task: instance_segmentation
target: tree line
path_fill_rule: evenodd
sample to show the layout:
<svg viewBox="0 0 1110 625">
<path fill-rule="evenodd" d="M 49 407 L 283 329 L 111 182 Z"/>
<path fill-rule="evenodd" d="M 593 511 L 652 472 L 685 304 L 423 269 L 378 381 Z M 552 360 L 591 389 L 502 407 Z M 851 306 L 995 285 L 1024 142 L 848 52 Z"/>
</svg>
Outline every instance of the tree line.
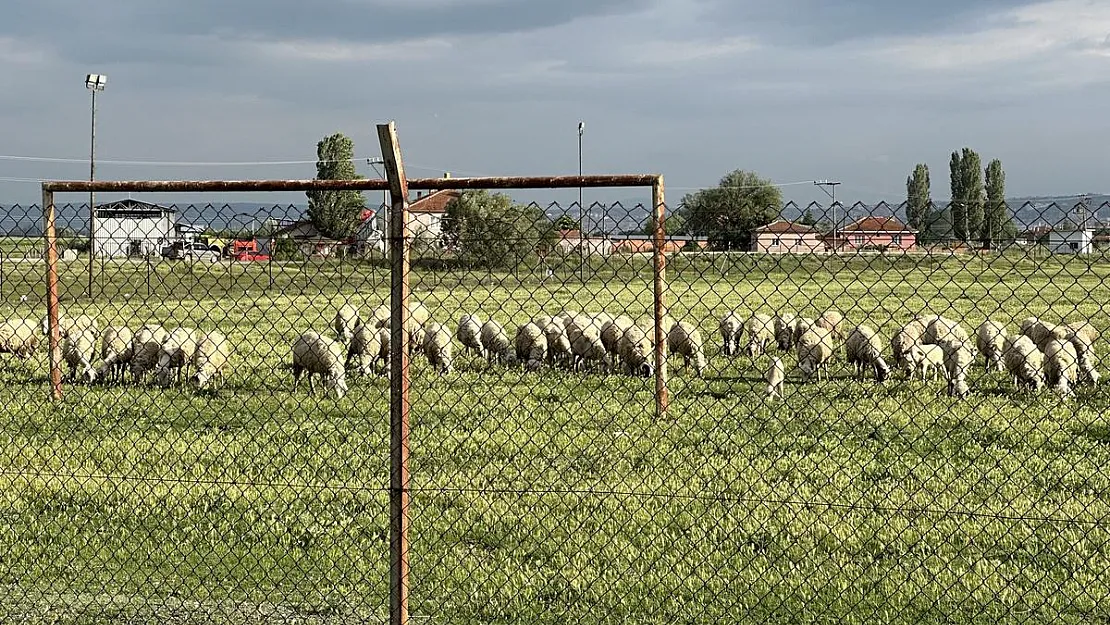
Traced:
<svg viewBox="0 0 1110 625">
<path fill-rule="evenodd" d="M 919 240 L 924 243 L 955 240 L 967 243 L 977 243 L 989 248 L 1015 240 L 1017 232 L 1012 213 L 1005 200 L 1005 174 L 1000 159 L 993 159 L 983 169 L 980 154 L 965 146 L 962 150 L 952 152 L 949 163 L 950 185 L 950 199 L 947 206 L 937 206 L 932 202 L 930 174 L 927 164 L 919 163 L 907 179 L 906 219 L 909 226 L 919 231 Z"/>
</svg>

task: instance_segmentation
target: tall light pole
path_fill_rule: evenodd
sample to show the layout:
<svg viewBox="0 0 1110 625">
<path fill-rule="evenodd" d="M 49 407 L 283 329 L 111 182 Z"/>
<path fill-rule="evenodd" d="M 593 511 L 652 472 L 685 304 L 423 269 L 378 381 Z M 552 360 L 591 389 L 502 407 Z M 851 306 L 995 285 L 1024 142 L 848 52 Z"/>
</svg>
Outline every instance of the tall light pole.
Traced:
<svg viewBox="0 0 1110 625">
<path fill-rule="evenodd" d="M 831 181 L 827 180 L 813 181 L 813 184 L 820 187 L 832 200 L 832 233 L 833 251 L 837 252 L 837 232 L 836 197 L 835 199 L 836 186 L 840 185 L 841 181 Z M 831 193 L 828 188 L 832 189 Z"/>
<path fill-rule="evenodd" d="M 91 183 L 95 178 L 95 140 L 96 118 L 96 93 L 105 89 L 107 77 L 101 74 L 87 74 L 85 84 L 91 93 L 90 157 L 90 170 L 89 179 Z M 95 203 L 95 193 L 90 189 L 89 200 L 90 229 L 89 238 L 88 283 L 88 296 L 91 300 L 93 296 L 94 266 L 94 259 L 96 254 L 95 239 L 96 226 Z"/>
<path fill-rule="evenodd" d="M 586 229 L 585 218 L 586 220 L 585 210 L 583 204 L 583 189 L 580 181 L 578 189 L 579 218 L 580 248 L 582 274 L 584 280 L 585 259 Z M 581 120 L 578 125 L 578 173 L 580 180 L 583 174 L 582 157 L 583 152 L 582 147 L 585 122 Z"/>
</svg>

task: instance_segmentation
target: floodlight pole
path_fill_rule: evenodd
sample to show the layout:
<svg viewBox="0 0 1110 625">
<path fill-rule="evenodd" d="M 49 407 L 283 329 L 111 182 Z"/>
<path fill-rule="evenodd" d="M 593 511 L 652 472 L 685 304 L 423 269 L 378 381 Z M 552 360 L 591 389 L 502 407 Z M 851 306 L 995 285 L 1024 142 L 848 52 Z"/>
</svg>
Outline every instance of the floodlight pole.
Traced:
<svg viewBox="0 0 1110 625">
<path fill-rule="evenodd" d="M 837 226 L 836 203 L 836 186 L 840 185 L 841 181 L 831 181 L 827 180 L 813 181 L 813 184 L 820 187 L 832 200 L 832 239 L 834 254 L 837 250 Z M 825 187 L 831 187 L 831 192 Z"/>
<path fill-rule="evenodd" d="M 579 246 L 580 250 L 582 279 L 585 280 L 586 249 L 585 249 L 587 232 L 585 223 L 586 217 L 583 201 L 583 191 L 581 183 L 578 188 L 579 220 L 579 229 L 580 237 Z M 581 120 L 578 125 L 578 174 L 580 179 L 583 175 L 582 155 L 583 151 L 582 147 L 585 122 Z"/>
<path fill-rule="evenodd" d="M 90 153 L 90 168 L 89 179 L 92 183 L 95 179 L 95 148 L 96 114 L 96 96 L 98 91 L 104 90 L 106 83 L 106 76 L 98 74 L 87 74 L 86 79 L 86 88 L 91 91 Z M 96 251 L 95 238 L 96 229 L 95 193 L 90 188 L 89 199 L 89 213 L 90 219 L 88 273 L 88 296 L 91 301 L 93 297 L 94 272 Z"/>
</svg>

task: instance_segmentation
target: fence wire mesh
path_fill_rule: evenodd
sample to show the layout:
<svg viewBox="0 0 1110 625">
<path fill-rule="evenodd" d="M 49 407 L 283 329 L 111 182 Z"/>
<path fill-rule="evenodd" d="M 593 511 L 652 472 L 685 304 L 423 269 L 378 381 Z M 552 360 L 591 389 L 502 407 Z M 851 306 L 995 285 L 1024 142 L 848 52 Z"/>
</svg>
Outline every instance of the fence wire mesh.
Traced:
<svg viewBox="0 0 1110 625">
<path fill-rule="evenodd" d="M 1098 384 L 1107 318 L 1107 235 L 1094 206 L 1013 206 L 1014 229 L 961 242 L 951 227 L 951 207 L 935 205 L 910 228 L 902 205 L 784 206 L 770 224 L 706 221 L 687 205 L 667 211 L 664 372 L 655 370 L 650 204 L 519 204 L 501 194 L 438 192 L 413 203 L 410 276 L 411 404 L 410 611 L 415 622 L 513 622 L 1086 623 L 1110 620 L 1110 420 L 1105 385 Z M 389 610 L 389 263 L 380 210 L 342 240 L 321 234 L 295 205 L 242 212 L 221 204 L 160 205 L 128 199 L 99 206 L 90 281 L 88 205 L 58 205 L 59 279 L 66 378 L 62 400 L 51 401 L 44 321 L 42 206 L 2 208 L 0 279 L 5 315 L 0 381 L 4 533 L 0 535 L 0 615 L 13 622 L 348 623 L 385 621 Z M 656 373 L 665 376 L 670 406 L 656 414 Z"/>
</svg>

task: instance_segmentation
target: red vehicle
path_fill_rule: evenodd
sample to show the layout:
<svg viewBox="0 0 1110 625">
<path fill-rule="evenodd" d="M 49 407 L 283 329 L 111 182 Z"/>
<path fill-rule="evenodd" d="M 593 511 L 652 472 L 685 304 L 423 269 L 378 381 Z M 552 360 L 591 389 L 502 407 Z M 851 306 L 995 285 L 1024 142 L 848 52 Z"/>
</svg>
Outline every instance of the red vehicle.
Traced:
<svg viewBox="0 0 1110 625">
<path fill-rule="evenodd" d="M 265 251 L 257 239 L 238 239 L 233 241 L 231 246 L 230 255 L 233 260 L 244 262 L 266 261 L 270 260 L 270 255 Z"/>
</svg>

